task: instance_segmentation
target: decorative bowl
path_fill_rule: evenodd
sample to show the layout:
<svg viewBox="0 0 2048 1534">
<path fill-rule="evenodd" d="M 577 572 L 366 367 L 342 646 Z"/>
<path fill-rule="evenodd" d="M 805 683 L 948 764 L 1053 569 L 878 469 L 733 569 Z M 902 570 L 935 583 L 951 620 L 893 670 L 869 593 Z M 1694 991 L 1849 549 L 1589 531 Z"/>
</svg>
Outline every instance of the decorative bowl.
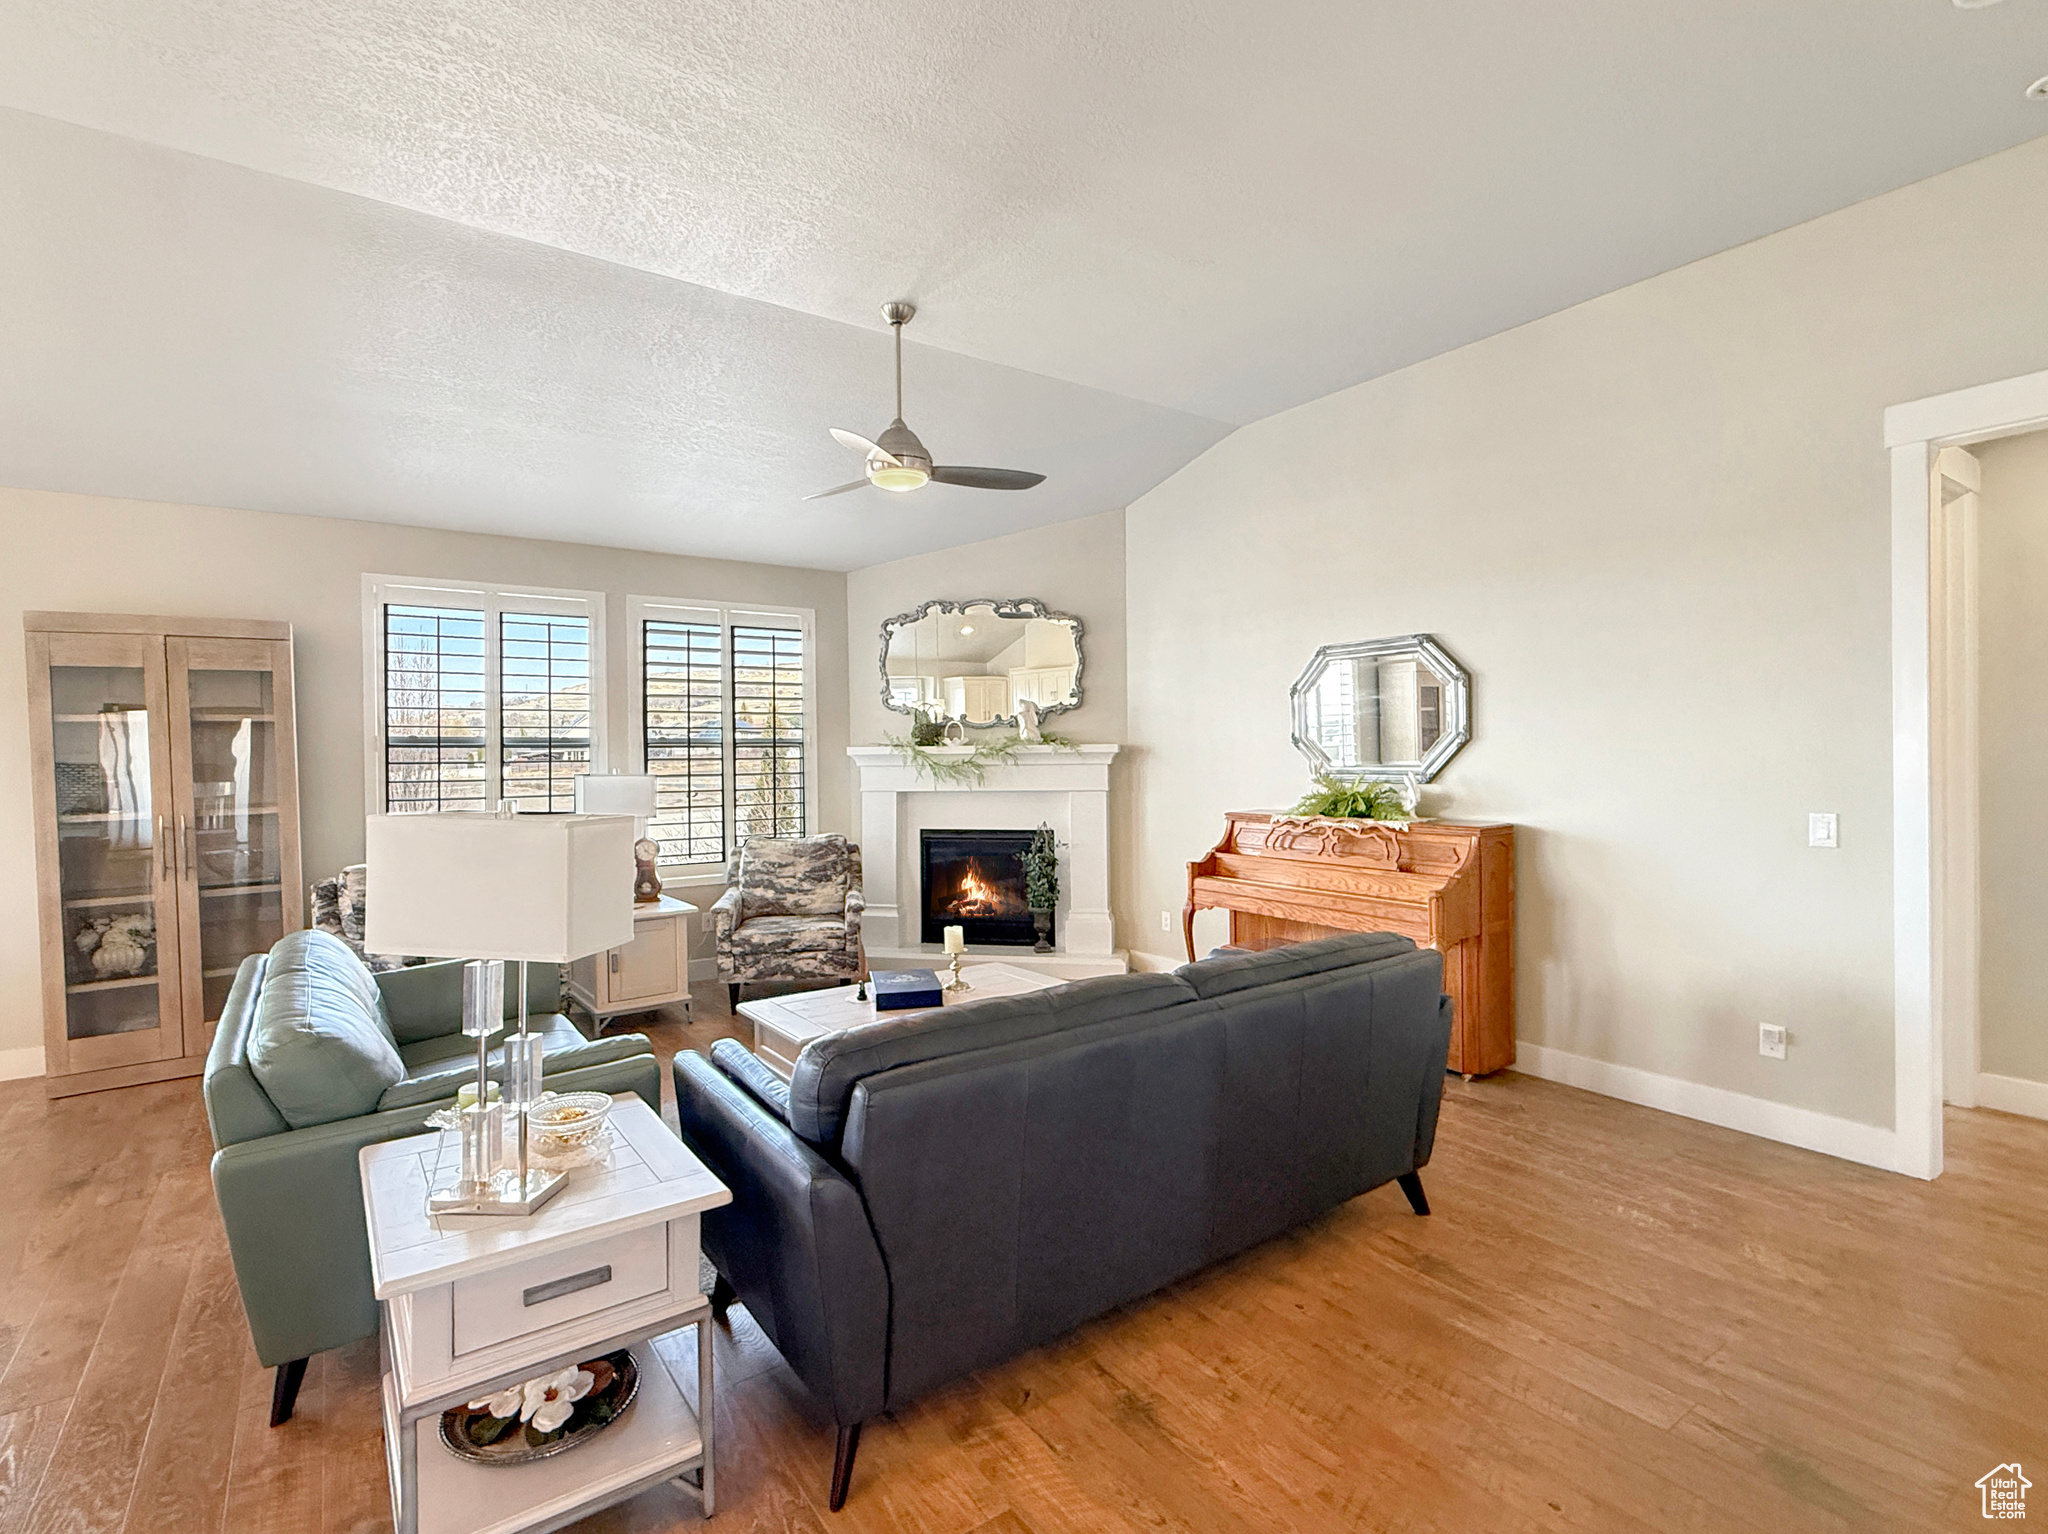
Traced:
<svg viewBox="0 0 2048 1534">
<path fill-rule="evenodd" d="M 473 1463 L 498 1466 L 528 1463 L 575 1447 L 614 1421 L 634 1401 L 639 1385 L 639 1372 L 631 1351 L 621 1350 L 577 1365 L 595 1377 L 592 1389 L 576 1405 L 566 1424 L 548 1434 L 516 1419 L 499 1419 L 465 1405 L 443 1412 L 440 1422 L 441 1442 L 450 1453 Z"/>
<path fill-rule="evenodd" d="M 592 1146 L 603 1136 L 613 1103 L 607 1094 L 596 1092 L 545 1093 L 528 1110 L 528 1121 L 543 1151 L 565 1151 Z"/>
</svg>

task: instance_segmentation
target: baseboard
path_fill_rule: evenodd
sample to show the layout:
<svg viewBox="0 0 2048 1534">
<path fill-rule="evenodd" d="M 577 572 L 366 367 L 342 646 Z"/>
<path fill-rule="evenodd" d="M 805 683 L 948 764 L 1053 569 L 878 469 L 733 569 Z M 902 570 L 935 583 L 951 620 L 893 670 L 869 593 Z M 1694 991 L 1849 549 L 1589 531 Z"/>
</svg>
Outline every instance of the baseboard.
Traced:
<svg viewBox="0 0 2048 1534">
<path fill-rule="evenodd" d="M 1145 952 L 1135 948 L 1127 951 L 1132 972 L 1153 973 L 1170 972 L 1185 963 L 1185 959 L 1178 956 L 1168 956 Z"/>
<path fill-rule="evenodd" d="M 1513 1070 L 1670 1113 L 1887 1170 L 1896 1170 L 1895 1134 L 1889 1129 L 1846 1119 L 1518 1040 Z"/>
<path fill-rule="evenodd" d="M 23 1079 L 42 1076 L 46 1071 L 43 1047 L 26 1047 L 4 1050 L 0 1050 L 0 1080 Z"/>
<path fill-rule="evenodd" d="M 717 960 L 714 956 L 690 959 L 688 974 L 691 983 L 714 981 L 718 978 Z"/>
<path fill-rule="evenodd" d="M 2041 1119 L 2048 1119 L 2048 1083 L 1981 1072 L 1976 1079 L 1976 1106 Z"/>
</svg>

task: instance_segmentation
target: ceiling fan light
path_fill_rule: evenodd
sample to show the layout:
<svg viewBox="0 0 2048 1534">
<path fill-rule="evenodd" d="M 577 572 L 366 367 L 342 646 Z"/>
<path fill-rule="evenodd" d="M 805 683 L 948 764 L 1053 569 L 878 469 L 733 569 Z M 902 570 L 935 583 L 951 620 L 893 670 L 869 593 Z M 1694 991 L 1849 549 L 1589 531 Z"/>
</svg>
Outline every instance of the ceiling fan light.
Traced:
<svg viewBox="0 0 2048 1534">
<path fill-rule="evenodd" d="M 911 464 L 893 465 L 881 464 L 870 470 L 870 480 L 876 487 L 899 493 L 913 491 L 925 485 L 929 479 L 929 473 L 922 468 Z"/>
</svg>

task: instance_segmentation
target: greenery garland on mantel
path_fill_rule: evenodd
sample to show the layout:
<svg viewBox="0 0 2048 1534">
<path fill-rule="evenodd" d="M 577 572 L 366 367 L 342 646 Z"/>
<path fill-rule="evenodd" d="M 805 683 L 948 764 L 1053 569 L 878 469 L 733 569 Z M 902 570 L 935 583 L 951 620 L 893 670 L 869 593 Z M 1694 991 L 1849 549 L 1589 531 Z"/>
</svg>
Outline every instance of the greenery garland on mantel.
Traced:
<svg viewBox="0 0 2048 1534">
<path fill-rule="evenodd" d="M 1079 743 L 1043 730 L 1039 742 L 1027 742 L 1016 734 L 994 740 L 977 740 L 966 746 L 929 746 L 906 735 L 884 736 L 884 744 L 897 752 L 916 771 L 938 785 L 982 785 L 990 767 L 1013 764 L 1021 752 L 1029 746 L 1041 744 L 1062 752 L 1078 751 Z"/>
</svg>

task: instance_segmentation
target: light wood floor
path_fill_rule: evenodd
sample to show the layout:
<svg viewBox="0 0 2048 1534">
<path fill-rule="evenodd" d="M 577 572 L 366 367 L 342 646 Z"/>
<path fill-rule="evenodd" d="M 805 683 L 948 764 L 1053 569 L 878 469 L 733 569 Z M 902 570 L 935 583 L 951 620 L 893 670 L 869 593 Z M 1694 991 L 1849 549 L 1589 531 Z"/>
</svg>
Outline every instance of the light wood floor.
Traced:
<svg viewBox="0 0 2048 1534">
<path fill-rule="evenodd" d="M 1468 1084 L 1452 1079 L 1427 1185 L 1436 1215 L 1417 1220 L 1392 1188 L 868 1428 L 846 1511 L 823 1510 L 832 1428 L 741 1310 L 719 1340 L 719 1529 L 1010 1534 L 1075 1530 L 1911 1530 L 1982 1527 L 1973 1481 L 2002 1461 L 2030 1465 L 2048 1518 L 2048 1123 L 1952 1111 L 1946 1177 L 1927 1186 L 1515 1075 Z M 207 1176 L 208 1144 L 194 1081 L 47 1102 L 28 1081 L 0 1087 L 0 1530 L 336 1534 L 389 1529 L 370 1342 L 315 1359 L 292 1424 L 266 1427 L 268 1379 L 251 1354 Z M 577 1527 L 590 1533 L 696 1527 L 692 1498 L 665 1488 Z M 721 988 L 701 989 L 697 1024 L 651 1027 L 665 1053 L 734 1031 Z M 662 1346 L 693 1382 L 693 1341 L 679 1333 Z"/>
</svg>

